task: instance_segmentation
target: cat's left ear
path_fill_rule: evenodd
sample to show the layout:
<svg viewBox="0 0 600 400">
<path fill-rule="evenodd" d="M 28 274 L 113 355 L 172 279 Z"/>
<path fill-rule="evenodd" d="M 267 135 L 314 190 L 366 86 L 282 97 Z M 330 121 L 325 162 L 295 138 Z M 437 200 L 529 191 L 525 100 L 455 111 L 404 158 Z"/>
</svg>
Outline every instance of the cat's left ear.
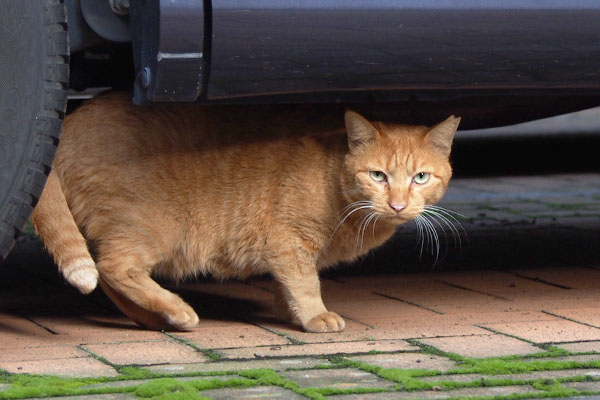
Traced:
<svg viewBox="0 0 600 400">
<path fill-rule="evenodd" d="M 345 124 L 348 137 L 348 143 L 351 151 L 361 146 L 362 145 L 376 141 L 379 137 L 379 133 L 375 127 L 366 119 L 359 114 L 353 111 L 347 110 L 345 113 Z"/>
<path fill-rule="evenodd" d="M 444 153 L 444 155 L 449 156 L 453 139 L 462 118 L 452 115 L 445 120 L 432 127 L 426 134 L 426 139 L 437 149 Z"/>
</svg>

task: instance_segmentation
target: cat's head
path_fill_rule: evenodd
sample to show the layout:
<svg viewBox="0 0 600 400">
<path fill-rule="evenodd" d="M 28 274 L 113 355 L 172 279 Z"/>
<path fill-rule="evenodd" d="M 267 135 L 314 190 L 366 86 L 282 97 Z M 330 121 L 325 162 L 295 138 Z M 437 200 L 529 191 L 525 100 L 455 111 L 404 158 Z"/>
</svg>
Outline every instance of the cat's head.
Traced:
<svg viewBox="0 0 600 400">
<path fill-rule="evenodd" d="M 346 111 L 345 119 L 349 151 L 345 158 L 343 183 L 344 193 L 350 202 L 365 201 L 366 210 L 375 212 L 383 220 L 398 224 L 412 220 L 423 211 L 424 205 L 437 203 L 444 194 L 452 174 L 449 158 L 453 138 L 461 119 L 452 116 L 432 127 L 389 124 L 369 121 L 353 111 Z"/>
</svg>

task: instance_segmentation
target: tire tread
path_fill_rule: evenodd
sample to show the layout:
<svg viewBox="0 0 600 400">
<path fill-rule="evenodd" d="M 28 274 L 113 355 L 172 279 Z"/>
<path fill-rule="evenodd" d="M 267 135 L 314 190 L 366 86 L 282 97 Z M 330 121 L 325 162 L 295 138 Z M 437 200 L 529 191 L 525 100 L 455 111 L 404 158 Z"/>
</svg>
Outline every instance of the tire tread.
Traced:
<svg viewBox="0 0 600 400">
<path fill-rule="evenodd" d="M 4 259 L 14 244 L 16 237 L 20 234 L 40 196 L 52 163 L 65 114 L 69 76 L 69 54 L 65 6 L 63 0 L 44 0 L 45 10 L 44 20 L 45 24 L 46 53 L 44 62 L 45 66 L 43 72 L 43 85 L 44 89 L 42 107 L 33 128 L 34 143 L 30 158 L 26 163 L 23 179 L 10 195 L 6 206 L 7 212 L 1 209 L 4 220 L 0 219 L 0 260 Z"/>
</svg>

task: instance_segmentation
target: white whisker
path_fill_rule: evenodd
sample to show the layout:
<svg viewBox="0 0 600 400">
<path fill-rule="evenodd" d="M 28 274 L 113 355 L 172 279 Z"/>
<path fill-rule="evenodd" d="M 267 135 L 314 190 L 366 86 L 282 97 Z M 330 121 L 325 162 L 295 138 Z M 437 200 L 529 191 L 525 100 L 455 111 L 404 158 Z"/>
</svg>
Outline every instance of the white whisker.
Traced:
<svg viewBox="0 0 600 400">
<path fill-rule="evenodd" d="M 456 220 L 456 218 L 452 215 L 456 215 L 463 218 L 468 219 L 470 218 L 466 216 L 465 215 L 455 211 L 439 206 L 435 205 L 424 205 L 424 208 L 433 209 L 444 212 Z"/>
<path fill-rule="evenodd" d="M 422 223 L 420 220 L 422 218 L 419 214 L 414 220 L 418 230 L 417 247 L 418 247 L 420 243 L 420 249 L 419 258 L 421 261 L 425 239 Z"/>
<path fill-rule="evenodd" d="M 458 230 L 451 222 L 448 218 L 439 212 L 426 209 L 422 212 L 425 214 L 433 217 L 432 219 L 437 222 L 441 229 L 445 231 L 444 227 L 437 221 L 440 220 L 449 228 L 454 240 L 455 247 L 458 243 L 458 247 L 461 248 L 462 246 L 462 242 L 460 234 Z"/>
<path fill-rule="evenodd" d="M 345 207 L 342 211 L 343 216 L 332 232 L 330 239 L 334 236 L 337 231 L 345 222 L 351 215 L 358 211 L 368 209 L 373 209 L 374 207 L 372 202 L 368 201 L 358 201 L 353 203 L 352 203 Z"/>
<path fill-rule="evenodd" d="M 431 234 L 432 240 L 431 247 L 431 251 L 432 257 L 435 252 L 435 259 L 434 264 L 435 266 L 438 262 L 440 250 L 440 242 L 438 234 L 432 222 L 428 219 L 426 215 L 422 214 L 422 221 L 427 229 Z M 435 248 L 433 247 L 435 243 Z"/>
<path fill-rule="evenodd" d="M 468 218 L 464 215 L 442 207 L 430 205 L 424 205 L 424 211 L 428 211 L 429 213 L 434 214 L 439 218 L 444 220 L 444 221 L 449 227 L 453 231 L 453 235 L 456 235 L 455 238 L 458 238 L 459 246 L 462 249 L 462 237 L 460 231 L 464 234 L 464 237 L 468 244 L 468 236 L 466 231 L 459 220 L 451 214 L 455 214 L 461 217 Z"/>
</svg>

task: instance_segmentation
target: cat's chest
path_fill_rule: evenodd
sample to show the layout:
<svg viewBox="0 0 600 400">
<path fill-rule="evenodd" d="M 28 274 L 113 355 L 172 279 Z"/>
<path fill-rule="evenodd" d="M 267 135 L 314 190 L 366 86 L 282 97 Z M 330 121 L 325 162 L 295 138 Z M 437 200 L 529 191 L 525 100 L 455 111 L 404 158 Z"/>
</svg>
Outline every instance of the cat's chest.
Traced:
<svg viewBox="0 0 600 400">
<path fill-rule="evenodd" d="M 354 260 L 367 253 L 371 250 L 382 245 L 391 238 L 395 231 L 395 227 L 378 221 L 374 217 L 370 220 L 367 218 L 357 218 L 356 220 L 346 221 L 343 226 L 337 228 L 334 233 L 328 245 L 322 252 L 319 258 L 319 267 L 327 267 L 341 262 Z"/>
</svg>

